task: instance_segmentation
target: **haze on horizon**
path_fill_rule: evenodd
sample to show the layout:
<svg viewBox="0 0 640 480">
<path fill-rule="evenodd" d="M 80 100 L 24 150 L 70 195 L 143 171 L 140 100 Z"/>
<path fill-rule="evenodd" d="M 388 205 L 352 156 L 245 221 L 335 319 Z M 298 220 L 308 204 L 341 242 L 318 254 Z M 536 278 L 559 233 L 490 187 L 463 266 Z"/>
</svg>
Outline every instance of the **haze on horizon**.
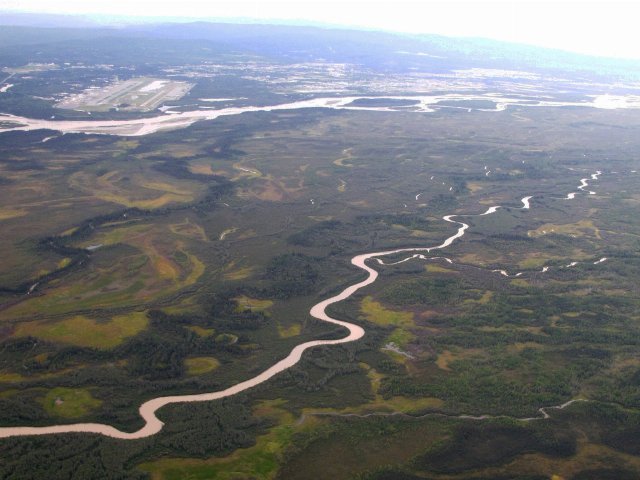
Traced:
<svg viewBox="0 0 640 480">
<path fill-rule="evenodd" d="M 254 2 L 242 0 L 230 1 L 182 0 L 178 2 L 143 0 L 132 2 L 125 0 L 112 0 L 108 3 L 84 0 L 66 0 L 63 4 L 46 0 L 0 0 L 0 11 L 57 14 L 115 16 L 124 17 L 133 22 L 149 17 L 171 20 L 197 19 L 223 21 L 246 20 L 270 22 L 282 21 L 300 24 L 320 24 L 422 34 L 436 34 L 459 37 L 481 37 L 553 48 L 594 55 L 623 58 L 640 58 L 640 32 L 636 25 L 640 12 L 640 4 L 633 2 L 581 2 L 576 0 L 507 2 L 501 1 L 410 1 L 316 0 L 292 2 L 274 1 Z"/>
</svg>

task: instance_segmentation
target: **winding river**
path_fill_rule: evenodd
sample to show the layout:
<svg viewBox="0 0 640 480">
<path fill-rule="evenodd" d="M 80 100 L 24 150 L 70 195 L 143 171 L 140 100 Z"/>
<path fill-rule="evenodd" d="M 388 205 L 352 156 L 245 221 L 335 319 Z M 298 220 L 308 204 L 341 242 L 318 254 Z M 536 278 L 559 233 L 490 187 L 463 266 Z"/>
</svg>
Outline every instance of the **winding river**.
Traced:
<svg viewBox="0 0 640 480">
<path fill-rule="evenodd" d="M 139 409 L 140 416 L 144 419 L 146 425 L 134 432 L 123 432 L 110 425 L 95 423 L 83 423 L 37 427 L 0 427 L 0 438 L 20 436 L 71 433 L 94 433 L 118 439 L 129 440 L 144 438 L 154 435 L 162 430 L 164 423 L 156 416 L 156 412 L 164 406 L 171 404 L 212 401 L 232 396 L 258 385 L 270 379 L 298 363 L 306 350 L 321 345 L 334 345 L 351 342 L 361 339 L 365 334 L 365 330 L 357 325 L 330 317 L 325 310 L 331 305 L 347 299 L 363 288 L 375 282 L 379 272 L 366 264 L 369 259 L 376 259 L 380 265 L 395 265 L 416 258 L 427 260 L 443 259 L 449 263 L 453 262 L 447 257 L 427 257 L 420 252 L 429 253 L 434 250 L 444 249 L 463 236 L 468 228 L 468 224 L 456 219 L 460 217 L 485 216 L 496 212 L 501 206 L 492 206 L 482 213 L 476 215 L 470 214 L 453 214 L 442 217 L 444 221 L 458 225 L 457 231 L 438 245 L 430 247 L 403 248 L 357 255 L 351 259 L 351 263 L 367 273 L 367 277 L 363 280 L 347 287 L 340 293 L 313 306 L 310 311 L 310 315 L 319 320 L 344 327 L 349 331 L 348 335 L 340 339 L 330 340 L 316 340 L 303 343 L 293 348 L 289 355 L 258 375 L 221 391 L 198 394 L 157 397 L 142 404 Z M 395 255 L 401 253 L 414 253 L 405 259 L 391 263 L 385 263 L 380 257 Z M 529 200 L 534 197 L 529 196 L 522 199 L 523 209 L 530 209 Z M 493 270 L 506 276 L 510 276 L 505 270 Z M 570 401 L 558 407 L 548 408 L 564 408 L 574 401 Z M 595 180 L 602 173 L 599 171 L 591 177 Z M 603 257 L 593 264 L 602 263 L 607 259 Z M 547 415 L 544 409 L 540 409 L 545 419 Z M 565 267 L 572 267 L 579 262 L 574 262 Z M 486 416 L 468 418 L 491 418 Z M 546 267 L 541 271 L 546 272 L 550 267 Z M 581 179 L 582 184 L 587 183 Z M 519 273 L 513 276 L 523 275 Z"/>
<path fill-rule="evenodd" d="M 326 312 L 327 307 L 350 297 L 361 289 L 375 282 L 379 272 L 367 265 L 367 260 L 375 258 L 380 264 L 384 264 L 379 257 L 412 252 L 428 252 L 448 247 L 457 239 L 463 236 L 469 225 L 454 218 L 474 215 L 448 215 L 443 217 L 444 221 L 459 225 L 458 230 L 439 245 L 431 247 L 406 248 L 362 254 L 352 258 L 351 263 L 368 274 L 365 279 L 346 288 L 340 293 L 313 306 L 309 314 L 316 319 L 347 328 L 349 334 L 341 339 L 308 341 L 293 348 L 289 355 L 258 375 L 221 391 L 200 394 L 157 397 L 142 404 L 138 410 L 146 425 L 134 432 L 123 432 L 110 425 L 94 423 L 84 423 L 38 427 L 0 427 L 0 438 L 30 435 L 56 434 L 78 432 L 99 434 L 118 439 L 132 440 L 151 436 L 162 430 L 164 423 L 155 415 L 158 410 L 169 404 L 218 400 L 247 390 L 268 380 L 299 362 L 303 354 L 307 349 L 322 345 L 334 345 L 356 341 L 364 336 L 365 330 L 360 326 L 330 317 Z M 39 120 L 0 114 L 0 133 L 5 131 L 49 129 L 64 133 L 94 133 L 133 136 L 147 135 L 162 130 L 184 128 L 200 120 L 209 120 L 228 115 L 235 115 L 248 112 L 317 108 L 396 111 L 389 108 L 368 108 L 356 106 L 353 102 L 362 97 L 345 97 L 341 98 L 321 98 L 265 107 L 235 107 L 216 110 L 201 110 L 164 115 L 143 119 L 104 121 L 69 121 Z M 508 105 L 537 106 L 581 106 L 603 108 L 597 101 L 575 103 L 540 101 L 536 104 L 524 103 L 519 99 L 490 96 L 491 100 L 497 101 L 495 111 L 501 111 Z M 444 95 L 439 96 L 405 97 L 384 97 L 403 99 L 409 98 L 417 101 L 414 111 L 430 112 L 441 100 L 476 100 L 487 96 Z M 493 206 L 477 216 L 490 215 L 501 207 Z M 522 199 L 523 209 L 529 209 L 530 196 Z M 588 186 L 587 179 L 581 179 L 580 191 Z M 419 253 L 408 258 L 427 258 Z M 602 173 L 598 172 L 591 177 L 594 181 Z M 573 198 L 576 194 L 570 193 L 567 198 Z M 640 104 L 629 108 L 637 108 Z"/>
<path fill-rule="evenodd" d="M 330 317 L 326 312 L 327 307 L 350 297 L 359 290 L 375 282 L 379 272 L 367 265 L 369 259 L 407 252 L 427 252 L 448 247 L 457 239 L 463 236 L 470 225 L 453 218 L 474 215 L 447 215 L 442 218 L 447 222 L 459 225 L 458 230 L 439 245 L 428 247 L 405 248 L 362 254 L 352 258 L 351 263 L 367 273 L 367 278 L 346 288 L 340 293 L 313 306 L 310 311 L 310 315 L 319 320 L 345 327 L 350 334 L 340 339 L 311 341 L 298 345 L 284 358 L 257 376 L 220 391 L 200 394 L 157 397 L 142 404 L 138 411 L 146 424 L 139 430 L 131 433 L 121 431 L 110 425 L 94 423 L 84 423 L 38 427 L 0 427 L 0 438 L 19 436 L 53 434 L 78 432 L 99 434 L 118 439 L 130 440 L 148 437 L 157 433 L 163 428 L 164 423 L 156 416 L 156 412 L 163 407 L 170 404 L 217 400 L 237 394 L 260 384 L 298 363 L 305 351 L 310 348 L 322 345 L 333 345 L 355 341 L 363 337 L 365 333 L 364 329 L 357 325 Z M 489 215 L 496 212 L 499 206 L 493 206 L 477 216 Z"/>
</svg>

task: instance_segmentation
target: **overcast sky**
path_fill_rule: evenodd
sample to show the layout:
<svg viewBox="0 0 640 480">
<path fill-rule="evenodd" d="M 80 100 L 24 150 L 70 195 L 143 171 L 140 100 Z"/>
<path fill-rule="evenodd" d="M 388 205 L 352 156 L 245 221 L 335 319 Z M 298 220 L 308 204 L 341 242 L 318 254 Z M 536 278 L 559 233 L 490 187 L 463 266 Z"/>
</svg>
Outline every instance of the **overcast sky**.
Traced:
<svg viewBox="0 0 640 480">
<path fill-rule="evenodd" d="M 265 20 L 297 20 L 416 33 L 433 33 L 454 36 L 475 36 L 519 42 L 599 55 L 633 58 L 640 58 L 640 2 L 627 1 L 593 2 L 575 0 L 547 1 L 488 1 L 472 0 L 428 1 L 413 2 L 402 0 L 394 1 L 336 0 L 261 1 L 173 0 L 98 0 L 0 0 L 0 10 L 74 14 L 102 14 L 132 16 L 191 17 L 225 20 L 242 17 Z"/>
</svg>

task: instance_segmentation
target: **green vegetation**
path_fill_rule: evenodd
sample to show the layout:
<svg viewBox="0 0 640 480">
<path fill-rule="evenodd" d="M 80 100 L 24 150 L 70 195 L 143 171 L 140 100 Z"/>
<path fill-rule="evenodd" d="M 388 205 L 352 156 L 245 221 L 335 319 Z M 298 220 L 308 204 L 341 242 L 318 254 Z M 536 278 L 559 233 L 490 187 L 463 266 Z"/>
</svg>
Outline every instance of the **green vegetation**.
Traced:
<svg viewBox="0 0 640 480">
<path fill-rule="evenodd" d="M 185 359 L 185 364 L 187 368 L 187 375 L 200 375 L 212 371 L 216 369 L 220 366 L 220 362 L 216 359 L 212 357 L 194 357 Z"/>
<path fill-rule="evenodd" d="M 315 291 L 318 286 L 319 278 L 318 268 L 316 265 L 318 260 L 299 253 L 297 254 L 286 254 L 273 258 L 267 267 L 265 275 L 267 279 L 272 280 L 272 285 L 270 294 L 277 298 L 281 298 L 285 299 L 294 296 L 309 294 Z"/>
<path fill-rule="evenodd" d="M 388 288 L 383 294 L 382 298 L 388 302 L 397 305 L 411 305 L 415 304 L 436 306 L 437 305 L 449 305 L 459 300 L 460 285 L 460 281 L 456 279 L 442 278 L 424 278 L 426 279 L 411 280 L 394 285 Z"/>
<path fill-rule="evenodd" d="M 372 297 L 365 297 L 361 303 L 361 310 L 367 320 L 380 325 L 391 325 L 399 327 L 410 327 L 415 325 L 413 321 L 413 314 L 409 312 L 396 311 L 387 309 L 381 304 L 373 300 Z"/>
<path fill-rule="evenodd" d="M 48 391 L 46 395 L 41 401 L 46 411 L 54 417 L 73 418 L 78 418 L 83 417 L 99 407 L 103 403 L 99 400 L 93 398 L 88 390 L 80 389 L 74 389 L 58 387 Z"/>
<path fill-rule="evenodd" d="M 417 479 L 542 479 L 637 478 L 640 471 L 639 243 L 637 176 L 640 141 L 633 133 L 637 111 L 511 108 L 494 114 L 460 109 L 493 108 L 493 102 L 448 102 L 433 114 L 411 112 L 414 103 L 383 97 L 356 102 L 356 106 L 391 106 L 396 112 L 341 111 L 310 109 L 225 116 L 180 130 L 130 138 L 31 131 L 0 133 L 0 258 L 0 416 L 4 425 L 47 425 L 80 421 L 107 423 L 130 432 L 142 427 L 138 406 L 153 397 L 218 391 L 254 376 L 286 356 L 293 346 L 315 339 L 341 339 L 345 330 L 310 318 L 311 306 L 366 278 L 349 260 L 358 253 L 438 245 L 460 227 L 442 220 L 444 214 L 479 214 L 494 204 L 503 206 L 494 215 L 461 217 L 470 229 L 445 250 L 421 251 L 429 260 L 397 254 L 367 264 L 380 272 L 375 284 L 328 309 L 332 316 L 362 325 L 368 333 L 359 342 L 312 349 L 292 368 L 259 387 L 223 401 L 168 406 L 157 412 L 166 426 L 156 437 L 131 442 L 81 435 L 2 439 L 0 478 L 102 478 Z M 82 45 L 68 45 L 71 60 L 87 68 L 67 68 L 46 42 L 25 50 L 19 56 L 54 56 L 58 69 L 14 70 L 21 80 L 0 99 L 0 110 L 47 118 L 87 118 L 87 113 L 57 110 L 39 97 L 52 97 L 114 76 L 164 78 L 168 70 L 195 83 L 190 97 L 176 102 L 183 111 L 194 99 L 228 97 L 232 106 L 283 103 L 282 87 L 236 69 L 213 75 L 209 69 L 233 61 L 249 70 L 257 59 L 205 43 L 130 40 L 115 53 L 106 40 L 95 39 L 90 55 Z M 584 175 L 597 170 L 606 172 L 592 185 L 597 194 L 563 200 Z M 549 420 L 519 421 L 540 415 L 538 408 L 559 405 L 576 397 L 591 401 L 549 410 Z M 127 118 L 131 112 L 94 112 L 95 118 Z M 90 60 L 103 53 L 112 70 L 104 71 Z M 521 210 L 524 195 L 535 195 L 531 210 Z M 288 63 L 282 78 L 301 78 Z M 9 66 L 8 47 L 0 47 L 0 57 Z M 357 86 L 371 78 L 358 69 Z M 131 70 L 130 52 L 137 52 L 135 72 Z M 30 62 L 15 57 L 13 67 Z"/>
<path fill-rule="evenodd" d="M 228 456 L 203 460 L 195 459 L 168 459 L 140 465 L 141 470 L 151 473 L 151 479 L 170 480 L 187 478 L 198 479 L 207 479 L 212 478 L 229 480 L 241 477 L 265 480 L 274 478 L 280 464 L 283 459 L 283 453 L 293 440 L 293 435 L 300 427 L 294 428 L 292 415 L 280 408 L 281 401 L 270 401 L 259 404 L 254 410 L 254 414 L 260 417 L 266 418 L 279 423 L 266 434 L 258 437 L 255 445 L 247 449 L 239 450 Z"/>
<path fill-rule="evenodd" d="M 102 349 L 112 348 L 122 343 L 127 338 L 135 335 L 147 328 L 148 320 L 145 312 L 133 312 L 129 314 L 115 316 L 107 321 L 99 322 L 83 316 L 75 316 L 56 322 L 26 322 L 18 324 L 14 336 L 19 337 L 31 336 L 46 340 L 80 346 Z"/>
</svg>

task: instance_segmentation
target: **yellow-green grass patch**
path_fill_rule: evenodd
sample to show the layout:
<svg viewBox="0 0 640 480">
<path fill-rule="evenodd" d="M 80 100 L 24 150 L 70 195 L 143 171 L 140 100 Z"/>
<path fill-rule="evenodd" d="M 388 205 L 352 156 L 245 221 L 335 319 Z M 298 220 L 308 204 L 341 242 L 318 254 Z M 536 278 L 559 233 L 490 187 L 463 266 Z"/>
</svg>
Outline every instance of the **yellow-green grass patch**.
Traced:
<svg viewBox="0 0 640 480">
<path fill-rule="evenodd" d="M 148 253 L 152 256 L 141 254 L 126 258 L 119 259 L 111 264 L 93 271 L 87 279 L 66 284 L 51 284 L 47 295 L 30 297 L 0 313 L 1 318 L 23 318 L 36 313 L 50 314 L 114 306 L 125 307 L 137 303 L 162 297 L 177 291 L 196 282 L 205 271 L 205 265 L 193 255 L 181 250 L 173 251 L 175 257 L 176 252 L 181 253 L 182 258 L 173 262 L 147 246 Z"/>
<path fill-rule="evenodd" d="M 280 324 L 277 325 L 279 336 L 282 338 L 287 338 L 300 335 L 302 329 L 302 325 L 298 323 L 295 323 L 286 328 Z"/>
<path fill-rule="evenodd" d="M 522 260 L 518 262 L 518 266 L 524 269 L 528 269 L 541 268 L 546 265 L 549 261 L 562 258 L 549 255 L 542 255 L 538 253 L 532 253 L 534 254 L 529 254 Z"/>
<path fill-rule="evenodd" d="M 382 349 L 383 353 L 389 357 L 395 362 L 401 365 L 403 364 L 408 371 L 411 367 L 408 363 L 410 358 L 406 355 L 395 350 L 390 348 L 383 347 Z"/>
<path fill-rule="evenodd" d="M 34 358 L 37 362 L 42 363 L 46 361 L 49 358 L 49 354 L 47 353 L 43 353 L 36 355 Z"/>
<path fill-rule="evenodd" d="M 15 373 L 0 373 L 0 382 L 5 383 L 17 382 L 20 381 L 24 380 L 24 378 L 22 375 Z"/>
<path fill-rule="evenodd" d="M 514 279 L 510 281 L 510 284 L 514 286 L 521 287 L 525 288 L 530 286 L 530 284 L 527 280 L 518 278 L 519 279 Z"/>
<path fill-rule="evenodd" d="M 242 267 L 236 269 L 230 270 L 224 273 L 224 280 L 243 280 L 253 275 L 254 269 L 253 267 Z"/>
<path fill-rule="evenodd" d="M 544 332 L 544 327 L 540 326 L 523 326 L 525 327 L 521 327 L 521 330 L 529 332 L 537 335 L 548 336 L 548 334 Z"/>
<path fill-rule="evenodd" d="M 85 241 L 80 245 L 84 248 L 93 244 L 112 245 L 120 243 L 136 243 L 137 245 L 136 239 L 148 233 L 152 227 L 151 225 L 130 225 L 132 226 L 121 227 L 102 232 L 90 240 L 89 241 Z"/>
<path fill-rule="evenodd" d="M 614 357 L 613 362 L 607 369 L 608 372 L 613 372 L 618 373 L 626 369 L 637 369 L 640 365 L 640 358 L 629 353 L 625 353 L 623 354 L 617 355 Z"/>
<path fill-rule="evenodd" d="M 119 243 L 129 244 L 141 250 L 150 260 L 159 278 L 174 281 L 173 289 L 179 289 L 195 283 L 205 271 L 205 265 L 194 255 L 182 249 L 183 242 L 177 241 L 170 248 L 184 255 L 190 266 L 189 273 L 180 281 L 180 277 L 185 274 L 184 269 L 169 258 L 166 252 L 167 246 L 160 248 L 154 244 L 154 239 L 151 225 L 135 225 L 126 227 L 117 228 L 97 236 L 89 242 L 84 242 L 85 249 L 89 244 L 113 245 Z M 203 230 L 198 225 L 188 224 L 197 229 Z M 158 232 L 154 237 L 159 237 L 162 233 Z"/>
<path fill-rule="evenodd" d="M 480 266 L 486 266 L 490 264 L 499 264 L 503 263 L 502 257 L 496 255 L 492 252 L 483 251 L 482 254 L 468 253 L 463 255 L 459 257 L 459 263 L 464 264 Z"/>
<path fill-rule="evenodd" d="M 190 375 L 200 375 L 212 371 L 216 369 L 220 366 L 220 362 L 216 358 L 212 357 L 194 357 L 185 359 L 185 365 L 187 368 L 187 373 Z"/>
<path fill-rule="evenodd" d="M 215 342 L 221 344 L 227 345 L 231 345 L 237 343 L 238 339 L 239 338 L 235 335 L 230 333 L 224 333 L 217 335 L 215 338 Z"/>
<path fill-rule="evenodd" d="M 110 349 L 122 343 L 125 339 L 138 333 L 147 328 L 148 322 L 146 312 L 133 312 L 128 314 L 114 316 L 108 321 L 102 322 L 82 316 L 76 316 L 59 321 L 53 322 L 38 321 L 24 322 L 17 325 L 14 334 L 17 337 L 33 336 L 45 340 L 100 349 Z"/>
<path fill-rule="evenodd" d="M 161 182 L 151 182 L 145 181 L 140 184 L 143 188 L 165 192 L 174 194 L 180 196 L 190 197 L 192 192 L 185 190 L 181 189 L 172 184 Z"/>
<path fill-rule="evenodd" d="M 231 227 L 233 228 L 225 229 L 219 236 L 219 240 L 222 241 L 229 235 L 237 231 L 239 229 L 236 227 Z"/>
<path fill-rule="evenodd" d="M 118 150 L 128 150 L 137 148 L 140 144 L 140 142 L 136 140 L 132 140 L 128 139 L 129 140 L 121 140 L 115 143 L 114 147 Z"/>
<path fill-rule="evenodd" d="M 71 235 L 77 231 L 79 227 L 73 227 L 64 231 L 59 235 L 62 236 L 62 237 Z"/>
<path fill-rule="evenodd" d="M 191 173 L 202 175 L 214 175 L 214 172 L 211 164 L 190 164 L 189 163 L 188 168 Z"/>
<path fill-rule="evenodd" d="M 215 329 L 211 328 L 205 328 L 198 326 L 188 326 L 187 328 L 197 334 L 198 336 L 203 337 L 208 337 L 214 334 L 215 333 Z"/>
<path fill-rule="evenodd" d="M 204 230 L 201 226 L 191 222 L 187 217 L 183 223 L 173 224 L 169 225 L 170 230 L 175 234 L 204 241 L 208 241 L 207 235 Z"/>
<path fill-rule="evenodd" d="M 289 185 L 291 179 L 275 179 L 270 175 L 257 182 L 253 182 L 249 188 L 239 189 L 237 195 L 241 197 L 256 198 L 260 200 L 272 202 L 280 202 L 286 199 L 298 197 L 300 192 L 303 188 L 303 180 L 298 180 L 298 185 L 294 186 Z"/>
<path fill-rule="evenodd" d="M 256 237 L 257 235 L 256 231 L 252 229 L 246 229 L 248 230 L 243 230 L 241 233 L 237 234 L 237 240 L 243 240 Z"/>
<path fill-rule="evenodd" d="M 480 183 L 476 182 L 468 182 L 466 186 L 468 187 L 466 188 L 472 192 L 470 193 L 474 193 L 478 191 L 483 189 L 483 187 Z"/>
<path fill-rule="evenodd" d="M 122 205 L 129 208 L 151 209 L 155 209 L 163 207 L 171 203 L 187 203 L 193 201 L 193 196 L 188 196 L 178 195 L 171 193 L 167 193 L 155 198 L 140 200 L 134 200 L 124 196 L 108 193 L 98 192 L 94 195 L 100 199 L 105 201 Z"/>
<path fill-rule="evenodd" d="M 25 381 L 32 381 L 36 379 L 42 379 L 55 377 L 67 374 L 75 368 L 68 368 L 66 369 L 58 370 L 53 372 L 49 372 L 34 374 L 28 376 L 24 376 L 20 374 L 12 372 L 6 372 L 0 373 L 0 383 L 9 383 Z M 42 363 L 48 354 L 40 354 L 35 357 L 35 360 L 42 364 Z"/>
<path fill-rule="evenodd" d="M 400 347 L 405 347 L 416 339 L 415 335 L 409 331 L 403 328 L 396 328 L 387 338 L 387 342 L 391 342 Z"/>
<path fill-rule="evenodd" d="M 407 413 L 413 413 L 428 409 L 439 409 L 444 405 L 444 401 L 435 397 L 423 397 L 413 398 L 401 396 L 394 396 L 387 399 L 369 404 L 366 405 L 368 410 L 373 411 L 380 409 L 385 408 L 391 411 L 397 411 Z"/>
<path fill-rule="evenodd" d="M 411 312 L 391 310 L 386 308 L 380 303 L 374 300 L 371 296 L 366 296 L 361 302 L 360 309 L 366 320 L 379 325 L 392 325 L 400 327 L 415 327 L 414 314 Z"/>
<path fill-rule="evenodd" d="M 552 233 L 571 236 L 580 237 L 587 235 L 592 235 L 601 240 L 600 230 L 594 225 L 593 221 L 584 219 L 578 222 L 569 224 L 545 224 L 534 230 L 529 230 L 527 235 L 534 237 Z"/>
<path fill-rule="evenodd" d="M 353 159 L 353 148 L 348 148 L 343 151 L 344 156 L 334 160 L 333 162 L 336 166 L 345 167 L 353 167 L 353 165 L 349 161 Z M 350 163 L 345 163 L 345 162 L 349 162 Z"/>
<path fill-rule="evenodd" d="M 58 263 L 57 266 L 59 269 L 65 268 L 67 266 L 71 263 L 71 258 L 66 257 L 66 258 L 61 259 Z"/>
<path fill-rule="evenodd" d="M 100 407 L 102 401 L 92 397 L 91 393 L 86 389 L 77 389 L 58 387 L 48 391 L 46 395 L 42 400 L 43 407 L 51 415 L 66 418 L 77 418 L 85 416 L 92 411 Z"/>
<path fill-rule="evenodd" d="M 243 296 L 234 297 L 233 300 L 238 304 L 236 309 L 239 313 L 245 310 L 249 310 L 253 312 L 264 312 L 273 306 L 274 301 L 266 299 L 264 300 L 257 299 L 242 295 Z"/>
<path fill-rule="evenodd" d="M 367 371 L 367 375 L 369 379 L 371 384 L 371 388 L 373 392 L 378 399 L 378 394 L 382 381 L 385 377 L 385 375 L 380 373 L 369 365 L 366 363 L 362 362 L 358 364 L 362 368 Z"/>
<path fill-rule="evenodd" d="M 347 407 L 342 409 L 322 408 L 307 408 L 302 411 L 306 414 L 319 413 L 352 414 L 366 414 L 372 412 L 400 412 L 409 413 L 422 411 L 428 409 L 436 409 L 441 408 L 444 404 L 443 400 L 433 397 L 412 397 L 396 396 L 385 398 L 379 394 L 379 388 L 385 376 L 366 363 L 362 362 L 358 365 L 366 372 L 371 384 L 371 389 L 374 394 L 374 400 L 360 405 Z"/>
<path fill-rule="evenodd" d="M 455 349 L 455 351 L 449 350 L 443 350 L 437 357 L 435 362 L 438 367 L 443 370 L 448 371 L 452 371 L 451 364 L 458 360 L 478 358 L 485 358 L 487 353 L 480 349 L 473 348 L 471 349 Z M 499 330 L 491 330 L 494 331 L 501 331 Z"/>
<path fill-rule="evenodd" d="M 455 270 L 449 269 L 441 266 L 437 264 L 430 263 L 425 266 L 426 271 L 430 273 L 457 273 Z"/>
<path fill-rule="evenodd" d="M 483 293 L 483 294 L 481 298 L 477 300 L 478 303 L 484 305 L 488 304 L 492 299 L 495 292 L 488 290 Z"/>
<path fill-rule="evenodd" d="M 196 303 L 196 298 L 192 296 L 185 296 L 179 298 L 176 303 L 173 303 L 167 306 L 162 307 L 162 311 L 168 314 L 185 314 L 198 315 L 203 313 L 201 306 Z"/>
<path fill-rule="evenodd" d="M 28 211 L 24 209 L 6 208 L 2 208 L 0 211 L 0 221 L 20 217 L 27 215 Z"/>
<path fill-rule="evenodd" d="M 149 258 L 151 261 L 153 266 L 157 273 L 159 278 L 177 281 L 180 274 L 180 269 L 173 261 L 169 260 L 166 256 L 159 252 L 157 248 L 152 243 L 150 238 L 146 238 L 142 245 L 135 244 L 136 246 L 140 246 L 144 252 Z"/>
<path fill-rule="evenodd" d="M 199 260 L 196 256 L 184 250 L 180 250 L 181 253 L 185 255 L 191 267 L 191 269 L 188 275 L 182 281 L 176 282 L 174 290 L 180 289 L 193 284 L 197 282 L 200 277 L 204 274 L 206 268 L 203 262 Z"/>
<path fill-rule="evenodd" d="M 303 414 L 307 415 L 322 414 L 350 415 L 348 414 L 364 415 L 374 412 L 400 412 L 409 414 L 416 413 L 426 410 L 441 409 L 444 405 L 444 401 L 435 397 L 412 397 L 394 396 L 386 399 L 376 394 L 376 399 L 370 402 L 360 405 L 341 409 L 323 408 L 303 408 Z"/>
<path fill-rule="evenodd" d="M 133 184 L 124 188 L 116 184 L 126 176 L 117 171 L 111 171 L 97 178 L 85 173 L 79 173 L 72 176 L 69 181 L 71 186 L 86 192 L 103 201 L 120 204 L 130 208 L 152 209 L 162 207 L 170 203 L 182 203 L 191 202 L 195 198 L 192 192 L 167 183 L 159 182 L 150 182 L 136 175 L 129 181 Z M 162 195 L 151 198 L 138 198 L 145 189 L 148 195 L 157 195 L 157 192 L 163 192 Z M 137 198 L 133 198 L 127 194 L 135 191 Z"/>
<path fill-rule="evenodd" d="M 449 363 L 453 361 L 455 357 L 452 352 L 448 350 L 445 350 L 439 354 L 435 362 L 437 366 L 441 369 L 446 371 L 450 371 Z"/>
<path fill-rule="evenodd" d="M 482 199 L 477 202 L 483 205 L 491 205 L 502 204 L 504 199 L 501 197 L 487 197 Z"/>
<path fill-rule="evenodd" d="M 8 398 L 21 392 L 21 390 L 15 389 L 6 389 L 8 390 L 1 391 L 0 394 L 0 398 Z"/>
<path fill-rule="evenodd" d="M 232 182 L 245 177 L 253 178 L 257 178 L 262 177 L 262 173 L 254 167 L 247 167 L 243 166 L 239 163 L 235 163 L 237 164 L 233 164 L 233 168 L 239 172 L 237 175 L 232 178 Z"/>
</svg>

